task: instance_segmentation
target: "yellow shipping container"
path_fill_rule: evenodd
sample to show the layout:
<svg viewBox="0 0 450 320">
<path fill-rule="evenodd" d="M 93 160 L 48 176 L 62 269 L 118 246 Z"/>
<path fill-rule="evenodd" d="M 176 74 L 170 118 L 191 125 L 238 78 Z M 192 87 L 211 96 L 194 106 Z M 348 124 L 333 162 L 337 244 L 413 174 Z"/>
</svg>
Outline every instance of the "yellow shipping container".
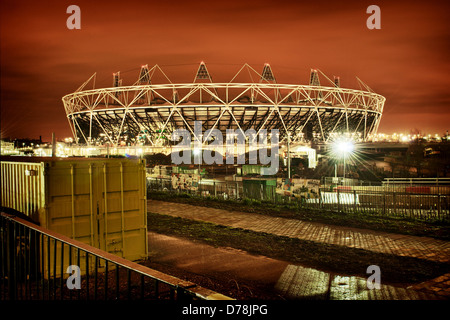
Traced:
<svg viewBox="0 0 450 320">
<path fill-rule="evenodd" d="M 1 162 L 1 205 L 22 212 L 43 227 L 132 261 L 146 258 L 148 253 L 147 240 L 145 160 L 116 159 L 32 158 L 2 157 Z"/>
</svg>

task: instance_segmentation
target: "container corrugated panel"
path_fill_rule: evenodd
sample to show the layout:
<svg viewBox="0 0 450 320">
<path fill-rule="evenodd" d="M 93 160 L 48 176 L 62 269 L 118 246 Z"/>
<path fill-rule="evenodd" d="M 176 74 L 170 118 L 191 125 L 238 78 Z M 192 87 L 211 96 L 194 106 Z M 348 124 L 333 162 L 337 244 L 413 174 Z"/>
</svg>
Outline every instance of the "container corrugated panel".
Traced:
<svg viewBox="0 0 450 320">
<path fill-rule="evenodd" d="M 43 165 L 42 163 L 28 162 L 17 162 L 1 161 L 1 205 L 5 207 L 12 208 L 25 214 L 34 220 L 39 222 L 39 209 L 43 209 L 45 204 L 44 194 Z"/>
<path fill-rule="evenodd" d="M 2 158 L 1 166 L 2 180 L 2 206 L 12 208 L 24 213 L 44 227 L 132 261 L 145 258 L 148 252 L 147 243 L 145 161 L 141 160 L 117 159 L 66 159 L 62 160 L 36 159 L 37 163 L 10 161 L 6 161 Z M 26 171 L 35 170 L 32 173 Z"/>
</svg>

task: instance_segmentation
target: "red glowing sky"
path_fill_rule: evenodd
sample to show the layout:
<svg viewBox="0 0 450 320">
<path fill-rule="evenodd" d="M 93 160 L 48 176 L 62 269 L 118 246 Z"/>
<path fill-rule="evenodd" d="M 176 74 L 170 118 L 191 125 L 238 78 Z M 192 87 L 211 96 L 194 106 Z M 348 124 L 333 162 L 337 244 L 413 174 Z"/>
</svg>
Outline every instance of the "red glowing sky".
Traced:
<svg viewBox="0 0 450 320">
<path fill-rule="evenodd" d="M 159 64 L 173 81 L 192 81 L 200 61 L 205 61 L 215 81 L 228 82 L 244 63 L 248 63 L 260 72 L 265 62 L 270 63 L 279 83 L 307 84 L 311 67 L 319 69 L 329 76 L 340 76 L 342 87 L 359 88 L 355 76 L 359 77 L 375 91 L 387 98 L 379 132 L 406 132 L 417 129 L 425 133 L 443 133 L 450 128 L 450 27 L 450 2 L 444 1 L 347 1 L 343 4 L 339 1 L 233 1 L 133 1 L 36 1 L 6 0 L 1 2 L 1 137 L 25 137 L 49 139 L 53 131 L 59 139 L 71 135 L 61 99 L 63 95 L 73 92 L 96 71 L 99 83 L 111 86 L 113 72 L 120 71 L 125 84 L 132 84 L 138 76 L 140 66 Z M 66 28 L 67 6 L 75 4 L 81 8 L 81 30 L 70 30 Z M 368 15 L 365 8 L 376 3 L 381 9 L 381 30 L 370 30 L 365 26 Z"/>
</svg>

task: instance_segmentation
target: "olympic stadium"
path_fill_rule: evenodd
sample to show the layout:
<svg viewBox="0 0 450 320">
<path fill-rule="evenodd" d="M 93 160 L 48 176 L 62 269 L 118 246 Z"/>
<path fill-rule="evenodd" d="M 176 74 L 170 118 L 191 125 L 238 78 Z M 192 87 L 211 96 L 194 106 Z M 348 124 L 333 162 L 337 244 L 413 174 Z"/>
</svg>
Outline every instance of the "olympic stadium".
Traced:
<svg viewBox="0 0 450 320">
<path fill-rule="evenodd" d="M 123 85 L 119 72 L 113 74 L 111 87 L 95 88 L 95 73 L 76 91 L 67 95 L 62 98 L 69 124 L 76 143 L 83 145 L 107 145 L 111 146 L 138 145 L 160 147 L 170 144 L 171 133 L 177 129 L 188 129 L 194 136 L 194 121 L 201 121 L 203 132 L 209 129 L 218 129 L 225 134 L 226 129 L 242 130 L 253 129 L 258 132 L 262 129 L 278 129 L 281 143 L 289 137 L 291 143 L 312 142 L 319 143 L 326 142 L 335 135 L 345 133 L 351 135 L 360 141 L 366 141 L 377 132 L 386 98 L 376 93 L 357 77 L 360 90 L 341 87 L 339 77 L 329 78 L 319 70 L 311 69 L 308 84 L 286 84 L 277 82 L 270 64 L 263 65 L 261 73 L 246 63 L 240 68 L 232 79 L 226 82 L 214 82 L 205 62 L 201 62 L 196 71 L 194 66 L 192 75 L 194 79 L 192 83 L 175 83 L 171 81 L 161 67 L 157 65 L 150 68 L 146 65 L 140 67 L 136 82 L 130 85 Z M 156 81 L 156 74 L 162 75 L 163 81 Z M 244 74 L 249 81 L 244 82 L 239 81 Z"/>
</svg>

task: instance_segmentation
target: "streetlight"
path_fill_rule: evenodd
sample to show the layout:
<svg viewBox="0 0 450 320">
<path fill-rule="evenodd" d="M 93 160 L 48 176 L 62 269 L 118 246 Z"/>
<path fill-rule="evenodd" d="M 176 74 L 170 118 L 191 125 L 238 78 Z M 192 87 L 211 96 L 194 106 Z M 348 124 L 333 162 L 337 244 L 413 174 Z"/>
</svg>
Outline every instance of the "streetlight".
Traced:
<svg viewBox="0 0 450 320">
<path fill-rule="evenodd" d="M 194 153 L 194 157 L 197 157 L 198 161 L 199 161 L 198 164 L 199 167 L 198 168 L 199 181 L 198 186 L 198 191 L 201 192 L 200 189 L 201 177 L 201 173 L 200 171 L 202 159 L 201 154 L 201 150 L 197 148 L 194 148 L 193 153 Z M 200 194 L 201 196 L 201 193 Z"/>
<path fill-rule="evenodd" d="M 193 150 L 194 156 L 194 157 L 198 159 L 198 172 L 200 176 L 201 164 L 202 160 L 201 159 L 201 150 L 196 148 Z"/>
<path fill-rule="evenodd" d="M 345 182 L 345 161 L 347 157 L 351 156 L 355 148 L 354 145 L 353 141 L 351 139 L 347 139 L 341 138 L 342 139 L 335 140 L 333 143 L 332 148 L 332 152 L 335 158 L 343 158 L 343 176 Z"/>
<path fill-rule="evenodd" d="M 291 162 L 290 161 L 290 133 L 287 133 L 287 151 L 288 157 L 287 161 L 288 169 L 288 178 L 290 181 L 291 176 L 290 167 Z"/>
</svg>

